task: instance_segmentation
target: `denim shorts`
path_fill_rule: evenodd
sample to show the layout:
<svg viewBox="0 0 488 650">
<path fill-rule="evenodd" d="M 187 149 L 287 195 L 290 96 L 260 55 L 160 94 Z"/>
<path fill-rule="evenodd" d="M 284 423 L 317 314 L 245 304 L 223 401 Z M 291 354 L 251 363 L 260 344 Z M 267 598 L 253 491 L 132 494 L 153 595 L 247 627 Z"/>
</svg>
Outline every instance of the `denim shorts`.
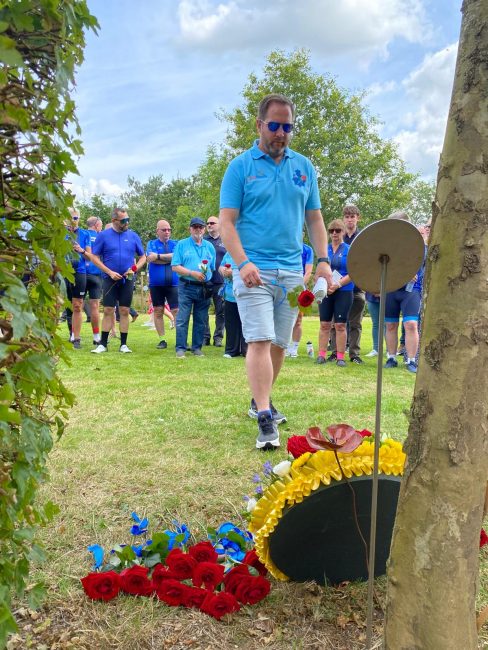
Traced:
<svg viewBox="0 0 488 650">
<path fill-rule="evenodd" d="M 234 291 L 242 324 L 243 335 L 247 343 L 262 341 L 270 341 L 279 347 L 286 348 L 289 344 L 298 309 L 289 307 L 287 292 L 294 289 L 298 286 L 303 287 L 303 274 L 299 271 L 275 270 L 260 270 L 259 272 L 264 285 L 249 287 L 244 285 L 238 270 L 233 271 L 233 283 Z"/>
</svg>

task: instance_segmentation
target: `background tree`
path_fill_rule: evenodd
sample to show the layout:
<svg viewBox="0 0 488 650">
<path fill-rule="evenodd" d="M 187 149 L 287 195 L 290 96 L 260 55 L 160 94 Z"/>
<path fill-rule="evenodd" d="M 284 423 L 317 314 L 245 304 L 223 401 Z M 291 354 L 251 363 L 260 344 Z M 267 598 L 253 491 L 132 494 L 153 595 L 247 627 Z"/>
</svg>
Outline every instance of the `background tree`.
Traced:
<svg viewBox="0 0 488 650">
<path fill-rule="evenodd" d="M 95 194 L 88 199 L 76 202 L 76 206 L 79 210 L 83 226 L 86 225 L 86 219 L 90 216 L 97 216 L 103 221 L 104 225 L 111 221 L 111 215 L 113 208 L 119 204 L 116 198 L 109 198 L 101 194 Z"/>
<path fill-rule="evenodd" d="M 405 209 L 411 220 L 416 225 L 425 224 L 432 214 L 432 205 L 434 200 L 436 188 L 435 183 L 418 179 L 412 183 L 410 194 L 410 201 L 406 204 Z"/>
<path fill-rule="evenodd" d="M 64 258 L 70 247 L 63 222 L 72 199 L 64 190 L 63 179 L 68 172 L 77 172 L 71 156 L 82 152 L 70 89 L 75 67 L 82 59 L 85 28 L 96 28 L 96 20 L 90 13 L 84 0 L 32 0 L 0 4 L 0 399 L 0 648 L 4 646 L 8 634 L 17 629 L 11 610 L 12 590 L 20 597 L 26 589 L 29 565 L 43 557 L 43 551 L 35 542 L 36 526 L 48 520 L 55 510 L 51 502 L 42 507 L 35 503 L 36 491 L 46 476 L 47 455 L 53 445 L 52 430 L 61 434 L 72 397 L 56 375 L 56 360 L 65 356 L 64 343 L 56 333 L 59 309 L 63 302 L 57 270 L 67 274 L 72 273 Z M 36 606 L 42 591 L 41 585 L 29 586 L 28 594 L 30 606 Z"/>
<path fill-rule="evenodd" d="M 378 122 L 363 104 L 363 95 L 350 94 L 338 86 L 332 76 L 313 73 L 309 53 L 303 49 L 290 54 L 280 51 L 271 52 L 264 66 L 261 78 L 252 72 L 242 92 L 243 105 L 228 113 L 222 112 L 218 117 L 230 125 L 224 144 L 209 148 L 206 159 L 198 171 L 196 184 L 199 202 L 205 206 L 218 204 L 221 179 L 229 159 L 247 149 L 257 136 L 255 122 L 257 107 L 263 96 L 272 92 L 282 93 L 291 98 L 297 107 L 297 112 L 292 147 L 312 160 L 317 170 L 324 217 L 326 221 L 337 216 L 346 202 L 356 202 L 364 216 L 363 224 L 386 216 L 394 209 L 404 208 L 411 199 L 415 177 L 407 172 L 394 144 L 381 138 L 377 132 Z"/>
<path fill-rule="evenodd" d="M 488 4 L 479 0 L 463 0 L 463 15 L 453 92 L 439 172 L 425 287 L 426 303 L 419 370 L 417 377 L 406 449 L 408 462 L 402 484 L 388 572 L 388 600 L 386 613 L 385 648 L 397 650 L 417 649 L 475 650 L 478 646 L 475 618 L 475 604 L 479 567 L 479 541 L 488 468 L 488 291 L 487 279 L 488 259 L 488 79 Z"/>
<path fill-rule="evenodd" d="M 193 177 L 187 178 L 177 178 L 165 183 L 163 175 L 152 176 L 145 182 L 141 182 L 130 176 L 128 178 L 128 191 L 122 194 L 120 198 L 121 205 L 127 208 L 131 221 L 131 226 L 141 237 L 144 243 L 155 238 L 156 222 L 161 219 L 167 219 L 173 227 L 172 238 L 179 238 L 188 234 L 188 222 L 184 222 L 184 215 L 186 211 L 192 212 L 196 202 Z"/>
</svg>

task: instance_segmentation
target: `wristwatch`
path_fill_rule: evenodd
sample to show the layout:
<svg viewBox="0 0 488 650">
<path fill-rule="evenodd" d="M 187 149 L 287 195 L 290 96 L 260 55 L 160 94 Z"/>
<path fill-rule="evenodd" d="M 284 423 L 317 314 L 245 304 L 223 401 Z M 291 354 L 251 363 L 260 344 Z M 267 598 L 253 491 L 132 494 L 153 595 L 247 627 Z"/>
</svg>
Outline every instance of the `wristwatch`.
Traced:
<svg viewBox="0 0 488 650">
<path fill-rule="evenodd" d="M 330 261 L 329 257 L 320 257 L 317 259 L 317 263 L 322 263 L 322 262 L 326 263 L 330 265 Z"/>
<path fill-rule="evenodd" d="M 160 260 L 160 255 L 161 254 L 157 253 L 157 260 Z"/>
</svg>

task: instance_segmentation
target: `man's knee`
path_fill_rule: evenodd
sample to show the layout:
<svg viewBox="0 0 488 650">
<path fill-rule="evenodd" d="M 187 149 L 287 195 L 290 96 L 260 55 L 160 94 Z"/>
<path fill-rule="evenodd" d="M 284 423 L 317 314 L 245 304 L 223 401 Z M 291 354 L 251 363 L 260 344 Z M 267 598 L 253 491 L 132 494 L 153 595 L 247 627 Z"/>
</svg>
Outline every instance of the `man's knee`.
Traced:
<svg viewBox="0 0 488 650">
<path fill-rule="evenodd" d="M 418 322 L 416 321 L 410 320 L 412 321 L 406 321 L 403 323 L 405 328 L 405 331 L 409 333 L 413 333 L 417 332 L 418 328 Z"/>
<path fill-rule="evenodd" d="M 386 327 L 386 331 L 389 332 L 393 332 L 397 331 L 398 327 L 398 322 L 387 322 L 385 323 Z"/>
<path fill-rule="evenodd" d="M 119 311 L 121 316 L 128 316 L 130 312 L 130 307 L 123 306 L 119 306 Z"/>
<path fill-rule="evenodd" d="M 72 303 L 72 311 L 75 313 L 79 313 L 82 311 L 83 307 L 83 299 L 81 298 L 73 298 Z"/>
<path fill-rule="evenodd" d="M 335 328 L 337 332 L 342 332 L 346 331 L 346 324 L 344 323 L 337 323 L 336 321 Z"/>
</svg>

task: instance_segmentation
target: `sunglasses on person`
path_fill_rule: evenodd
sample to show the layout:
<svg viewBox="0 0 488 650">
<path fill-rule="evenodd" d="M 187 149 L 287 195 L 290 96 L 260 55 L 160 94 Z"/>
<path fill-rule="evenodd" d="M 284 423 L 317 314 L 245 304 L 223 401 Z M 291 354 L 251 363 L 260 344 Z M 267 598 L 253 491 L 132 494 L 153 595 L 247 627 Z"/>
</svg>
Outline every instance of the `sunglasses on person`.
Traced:
<svg viewBox="0 0 488 650">
<path fill-rule="evenodd" d="M 196 224 L 194 225 L 193 225 L 190 227 L 197 229 L 204 229 L 205 227 L 204 225 Z"/>
<path fill-rule="evenodd" d="M 158 231 L 167 232 L 171 232 L 171 228 L 158 228 Z"/>
<path fill-rule="evenodd" d="M 217 222 L 209 222 L 208 220 L 207 225 L 217 225 Z"/>
<path fill-rule="evenodd" d="M 127 217 L 119 220 L 119 223 L 123 225 L 128 224 L 131 218 Z"/>
<path fill-rule="evenodd" d="M 73 216 L 70 218 L 74 221 L 78 221 L 80 217 L 78 216 Z"/>
<path fill-rule="evenodd" d="M 338 228 L 332 228 L 328 230 L 329 234 L 339 234 L 343 232 L 343 230 Z"/>
<path fill-rule="evenodd" d="M 274 132 L 272 133 L 277 132 L 280 127 L 282 127 L 283 131 L 287 134 L 291 132 L 295 126 L 291 123 L 283 123 L 272 121 L 267 122 L 263 120 L 260 121 L 264 124 L 267 125 L 269 131 Z"/>
</svg>

